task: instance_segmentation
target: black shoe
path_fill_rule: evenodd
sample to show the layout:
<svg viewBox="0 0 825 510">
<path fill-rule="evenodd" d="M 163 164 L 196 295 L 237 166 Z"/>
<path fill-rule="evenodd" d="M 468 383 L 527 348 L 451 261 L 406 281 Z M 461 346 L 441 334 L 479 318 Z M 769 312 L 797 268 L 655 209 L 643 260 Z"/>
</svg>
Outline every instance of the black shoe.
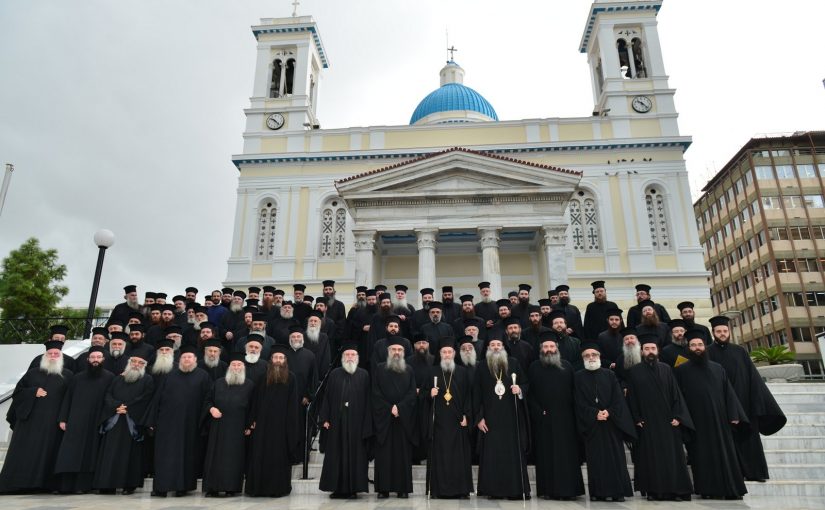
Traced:
<svg viewBox="0 0 825 510">
<path fill-rule="evenodd" d="M 408 493 L 398 493 L 397 496 L 400 499 L 407 499 L 408 497 Z"/>
<path fill-rule="evenodd" d="M 378 499 L 386 499 L 389 497 L 389 493 L 385 492 L 379 492 L 377 496 Z"/>
<path fill-rule="evenodd" d="M 357 493 L 349 493 L 346 497 L 346 499 L 353 500 L 358 499 L 358 497 Z"/>
<path fill-rule="evenodd" d="M 116 494 L 116 490 L 114 489 L 99 489 L 98 492 L 99 495 L 112 495 Z"/>
<path fill-rule="evenodd" d="M 727 496 L 723 499 L 728 500 L 741 500 L 744 498 L 741 496 Z"/>
<path fill-rule="evenodd" d="M 614 502 L 625 502 L 625 498 L 624 496 L 620 496 L 618 497 L 613 497 L 612 500 Z"/>
<path fill-rule="evenodd" d="M 204 494 L 204 497 L 210 498 L 219 496 L 218 495 L 218 492 L 214 491 L 209 491 Z"/>
<path fill-rule="evenodd" d="M 174 496 L 175 497 L 183 497 L 187 495 L 189 493 L 186 491 L 175 491 Z"/>
<path fill-rule="evenodd" d="M 122 490 L 122 495 L 131 495 L 135 492 L 135 488 L 126 488 Z"/>
<path fill-rule="evenodd" d="M 225 493 L 225 497 L 235 497 L 237 493 L 233 491 L 226 491 Z"/>
<path fill-rule="evenodd" d="M 160 497 L 164 498 L 167 497 L 167 493 L 165 492 L 161 492 L 152 490 L 151 495 L 153 497 Z"/>
</svg>

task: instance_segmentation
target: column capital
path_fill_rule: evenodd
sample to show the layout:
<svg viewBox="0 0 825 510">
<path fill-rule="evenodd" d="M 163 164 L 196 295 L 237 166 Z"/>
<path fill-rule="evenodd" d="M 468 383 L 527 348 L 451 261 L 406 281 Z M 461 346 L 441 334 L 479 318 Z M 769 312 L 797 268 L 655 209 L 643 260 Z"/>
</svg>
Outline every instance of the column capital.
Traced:
<svg viewBox="0 0 825 510">
<path fill-rule="evenodd" d="M 375 249 L 375 245 L 377 230 L 353 230 L 352 233 L 353 233 L 355 248 L 356 251 L 368 251 L 373 252 Z"/>
<path fill-rule="evenodd" d="M 565 225 L 552 224 L 554 225 L 545 225 L 541 227 L 544 235 L 544 244 L 547 246 L 562 246 L 566 244 L 567 232 L 568 225 L 564 224 Z"/>
<path fill-rule="evenodd" d="M 417 239 L 417 245 L 419 250 L 424 249 L 435 249 L 437 244 L 438 228 L 432 227 L 434 228 L 424 228 L 414 229 Z"/>
<path fill-rule="evenodd" d="M 493 226 L 487 226 L 483 227 L 478 227 L 477 230 L 479 236 L 481 248 L 498 248 L 500 245 L 500 233 L 501 227 Z"/>
</svg>

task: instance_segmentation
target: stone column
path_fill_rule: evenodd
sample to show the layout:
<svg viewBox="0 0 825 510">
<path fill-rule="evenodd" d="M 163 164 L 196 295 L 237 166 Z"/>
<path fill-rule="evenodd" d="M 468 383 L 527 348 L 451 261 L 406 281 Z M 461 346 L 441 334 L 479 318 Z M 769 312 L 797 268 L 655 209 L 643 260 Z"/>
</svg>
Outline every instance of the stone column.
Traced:
<svg viewBox="0 0 825 510">
<path fill-rule="evenodd" d="M 373 271 L 374 265 L 376 230 L 353 230 L 356 256 L 355 279 L 355 286 L 363 286 L 372 287 L 374 278 Z"/>
<path fill-rule="evenodd" d="M 414 230 L 417 238 L 418 254 L 418 286 L 419 290 L 425 288 L 435 288 L 436 276 L 436 268 L 435 255 L 437 240 L 438 228 L 423 228 Z"/>
<path fill-rule="evenodd" d="M 555 225 L 544 225 L 542 229 L 544 236 L 544 243 L 545 255 L 547 262 L 547 273 L 549 280 L 551 289 L 561 284 L 566 284 L 568 279 L 567 268 L 567 262 L 565 256 L 566 239 L 567 225 Z"/>
<path fill-rule="evenodd" d="M 499 256 L 500 239 L 499 234 L 502 227 L 479 227 L 478 232 L 482 253 L 482 280 L 490 282 L 491 295 L 494 299 L 498 299 L 502 298 L 502 283 Z"/>
</svg>

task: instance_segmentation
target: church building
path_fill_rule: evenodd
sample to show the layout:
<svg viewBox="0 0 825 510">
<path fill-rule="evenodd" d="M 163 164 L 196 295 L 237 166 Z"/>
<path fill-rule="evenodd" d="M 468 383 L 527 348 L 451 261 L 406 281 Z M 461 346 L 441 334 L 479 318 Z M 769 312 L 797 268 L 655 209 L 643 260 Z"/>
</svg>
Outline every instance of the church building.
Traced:
<svg viewBox="0 0 825 510">
<path fill-rule="evenodd" d="M 334 279 L 341 299 L 350 301 L 356 285 L 406 284 L 413 295 L 421 288 L 454 285 L 456 294 L 478 293 L 477 282 L 490 281 L 495 298 L 525 282 L 532 284 L 534 301 L 561 282 L 570 285 L 574 303 L 590 301 L 590 281 L 605 279 L 609 297 L 624 307 L 634 304 L 634 284 L 651 284 L 653 299 L 672 310 L 679 301 L 694 300 L 700 317 L 710 311 L 708 281 L 696 228 L 684 155 L 692 139 L 679 133 L 677 113 L 659 41 L 657 15 L 663 1 L 596 0 L 583 15 L 583 33 L 577 49 L 586 55 L 592 86 L 593 106 L 583 105 L 581 118 L 546 117 L 543 111 L 528 120 L 498 119 L 492 98 L 484 98 L 465 82 L 465 70 L 451 58 L 440 70 L 438 87 L 415 106 L 407 125 L 321 129 L 316 114 L 319 86 L 330 61 L 318 26 L 311 16 L 263 19 L 251 30 L 257 41 L 257 60 L 251 103 L 246 110 L 243 152 L 232 157 L 240 174 L 233 237 L 225 284 L 234 287 L 269 284 L 289 290 L 293 282 L 305 282 L 309 294 L 320 295 L 322 280 Z"/>
</svg>

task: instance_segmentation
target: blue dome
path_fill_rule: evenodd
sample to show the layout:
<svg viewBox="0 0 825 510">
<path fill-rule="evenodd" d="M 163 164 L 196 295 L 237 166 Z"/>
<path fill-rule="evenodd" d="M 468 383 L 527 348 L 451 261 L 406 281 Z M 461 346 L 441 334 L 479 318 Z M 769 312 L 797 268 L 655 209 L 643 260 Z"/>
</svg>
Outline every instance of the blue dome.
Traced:
<svg viewBox="0 0 825 510">
<path fill-rule="evenodd" d="M 433 113 L 466 110 L 478 112 L 497 121 L 498 117 L 493 107 L 486 99 L 473 89 L 458 83 L 446 83 L 425 97 L 418 105 L 413 113 L 409 123 L 414 124 L 423 118 Z"/>
</svg>

